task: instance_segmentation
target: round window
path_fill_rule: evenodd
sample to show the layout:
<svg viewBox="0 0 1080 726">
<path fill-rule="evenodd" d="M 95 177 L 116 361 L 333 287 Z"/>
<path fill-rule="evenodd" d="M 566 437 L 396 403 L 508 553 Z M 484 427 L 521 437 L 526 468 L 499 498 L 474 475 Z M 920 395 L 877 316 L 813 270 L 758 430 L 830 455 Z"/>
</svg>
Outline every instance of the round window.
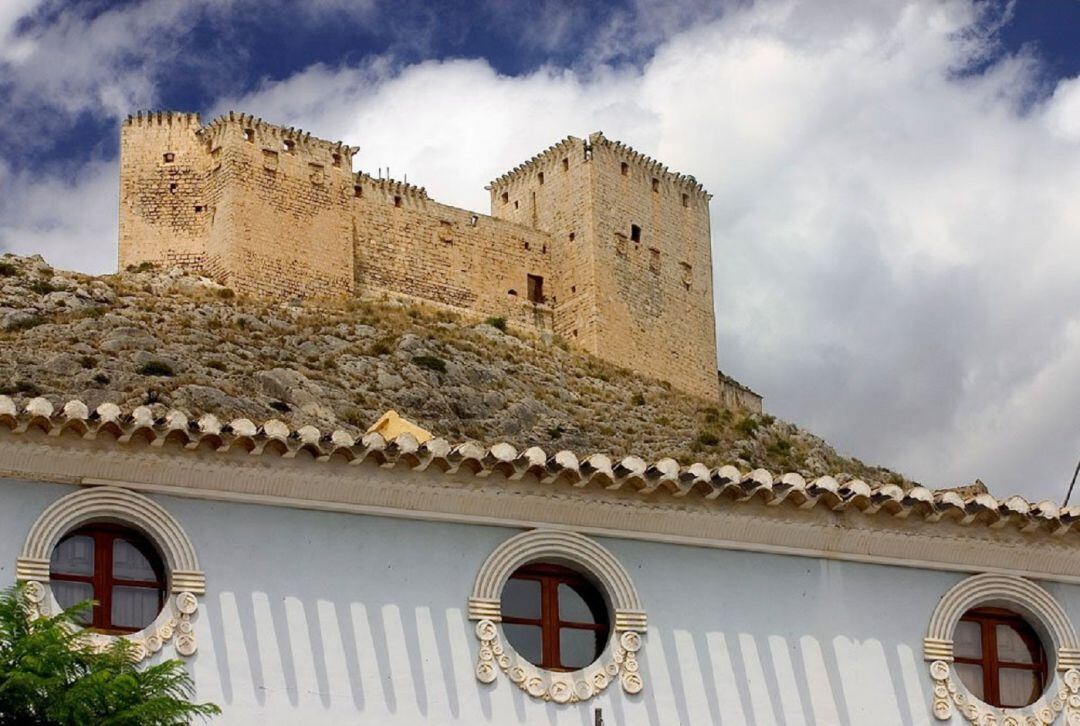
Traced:
<svg viewBox="0 0 1080 726">
<path fill-rule="evenodd" d="M 501 594 L 501 613 L 503 630 L 508 641 L 520 656 L 537 666 L 552 671 L 572 671 L 588 666 L 600 656 L 606 646 L 610 633 L 610 620 L 606 602 L 596 587 L 578 572 L 559 565 L 536 563 L 519 568 L 509 578 Z"/>
<path fill-rule="evenodd" d="M 1039 699 L 1046 687 L 1048 670 L 1046 653 L 1036 632 L 1022 616 L 1008 610 L 996 608 L 976 608 L 966 612 L 957 623 L 953 637 L 955 672 L 972 694 L 987 704 L 1002 708 L 1027 706 Z"/>
<path fill-rule="evenodd" d="M 93 600 L 95 605 L 84 616 L 84 624 L 100 632 L 115 634 L 136 632 L 151 624 L 163 608 L 166 594 L 166 579 L 161 557 L 146 537 L 131 529 L 109 524 L 92 524 L 73 531 L 65 536 L 53 550 L 50 562 L 50 583 L 53 594 L 61 607 L 67 608 L 84 601 Z"/>
</svg>

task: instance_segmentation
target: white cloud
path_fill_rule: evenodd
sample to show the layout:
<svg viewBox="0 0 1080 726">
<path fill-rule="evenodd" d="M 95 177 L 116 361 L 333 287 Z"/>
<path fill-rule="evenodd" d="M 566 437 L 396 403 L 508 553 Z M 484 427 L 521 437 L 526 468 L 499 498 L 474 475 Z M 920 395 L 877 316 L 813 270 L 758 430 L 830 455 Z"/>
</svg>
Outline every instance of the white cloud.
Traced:
<svg viewBox="0 0 1080 726">
<path fill-rule="evenodd" d="M 34 171 L 13 173 L 0 163 L 0 188 L 6 191 L 0 198 L 0 251 L 25 255 L 42 254 L 52 265 L 101 274 L 116 271 L 116 255 L 119 163 L 98 161 L 86 165 L 70 178 L 49 174 L 40 179 Z"/>
<path fill-rule="evenodd" d="M 1051 97 L 1032 108 L 1024 105 L 1036 83 L 1034 60 L 1020 56 L 999 61 L 982 74 L 968 72 L 992 50 L 992 17 L 979 14 L 996 8 L 964 1 L 774 0 L 675 32 L 644 67 L 586 63 L 570 71 L 548 66 L 522 76 L 499 75 L 484 60 L 453 60 L 402 66 L 390 58 L 370 60 L 360 67 L 316 67 L 220 104 L 361 146 L 359 165 L 369 171 L 388 166 L 445 202 L 486 210 L 485 182 L 564 136 L 599 129 L 698 177 L 714 195 L 712 210 L 720 365 L 766 395 L 769 410 L 797 421 L 865 459 L 891 465 L 934 486 L 981 478 L 997 492 L 1060 498 L 1080 447 L 1075 415 L 1080 399 L 1080 257 L 1075 243 L 1080 236 L 1080 80 L 1063 81 Z M 618 55 L 601 46 L 627 28 L 615 22 L 590 34 L 598 46 L 582 52 L 593 59 Z M 86 187 L 104 189 L 100 168 Z"/>
</svg>

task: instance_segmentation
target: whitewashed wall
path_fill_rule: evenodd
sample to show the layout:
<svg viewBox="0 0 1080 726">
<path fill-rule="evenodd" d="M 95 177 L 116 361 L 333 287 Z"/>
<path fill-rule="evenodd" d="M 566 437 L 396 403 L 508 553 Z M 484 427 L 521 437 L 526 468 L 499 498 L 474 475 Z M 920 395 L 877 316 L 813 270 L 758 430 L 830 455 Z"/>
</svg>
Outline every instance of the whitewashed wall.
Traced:
<svg viewBox="0 0 1080 726">
<path fill-rule="evenodd" d="M 934 605 L 961 574 L 610 539 L 601 539 L 631 574 L 648 611 L 650 626 L 641 658 L 646 690 L 631 698 L 613 684 L 604 695 L 586 704 L 560 706 L 535 702 L 502 676 L 490 687 L 478 683 L 472 674 L 477 644 L 464 608 L 475 574 L 489 552 L 517 530 L 403 520 L 154 496 L 188 531 L 206 573 L 207 589 L 196 623 L 200 651 L 188 661 L 201 699 L 219 703 L 225 714 L 217 723 L 536 724 L 592 726 L 594 707 L 602 708 L 606 726 L 697 724 L 840 724 L 845 725 L 935 723 L 929 713 L 929 678 L 921 658 L 921 641 Z M 71 487 L 0 479 L 0 582 L 14 580 L 14 563 L 25 535 L 41 510 Z M 1080 588 L 1047 583 L 1075 623 L 1080 625 Z"/>
</svg>

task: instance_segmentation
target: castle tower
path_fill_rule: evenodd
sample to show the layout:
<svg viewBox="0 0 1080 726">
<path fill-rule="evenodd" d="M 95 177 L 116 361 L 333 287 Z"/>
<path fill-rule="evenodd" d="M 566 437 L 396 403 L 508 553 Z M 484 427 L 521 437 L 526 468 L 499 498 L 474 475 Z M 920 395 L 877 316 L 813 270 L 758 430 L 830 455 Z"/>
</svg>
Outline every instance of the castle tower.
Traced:
<svg viewBox="0 0 1080 726">
<path fill-rule="evenodd" d="M 547 285 L 555 299 L 555 330 L 568 340 L 597 356 L 672 383 L 685 390 L 715 398 L 718 390 L 712 286 L 708 195 L 692 177 L 673 173 L 656 161 L 598 133 L 585 140 L 570 137 L 490 184 L 492 215 L 546 230 L 553 238 L 552 281 Z"/>
<path fill-rule="evenodd" d="M 352 194 L 352 147 L 313 138 L 302 131 L 271 125 L 249 115 L 231 113 L 201 127 L 196 114 L 161 112 L 129 116 L 121 131 L 120 267 L 147 262 L 188 267 L 212 276 L 239 291 L 278 297 L 350 294 L 353 290 L 353 260 L 349 211 Z"/>
<path fill-rule="evenodd" d="M 208 165 L 204 145 L 199 138 L 200 127 L 198 114 L 170 112 L 155 112 L 130 115 L 121 126 L 120 163 L 119 264 L 121 268 L 145 262 L 179 264 L 195 267 L 203 266 L 209 218 L 203 186 Z"/>
</svg>

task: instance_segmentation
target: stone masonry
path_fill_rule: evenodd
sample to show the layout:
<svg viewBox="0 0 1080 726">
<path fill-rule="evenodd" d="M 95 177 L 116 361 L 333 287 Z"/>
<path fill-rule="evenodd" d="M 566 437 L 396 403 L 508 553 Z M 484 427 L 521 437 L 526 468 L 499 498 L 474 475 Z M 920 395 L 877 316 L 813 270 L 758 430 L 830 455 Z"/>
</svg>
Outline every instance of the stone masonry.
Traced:
<svg viewBox="0 0 1080 726">
<path fill-rule="evenodd" d="M 482 316 L 503 317 L 516 326 L 554 332 L 579 349 L 704 397 L 760 410 L 760 397 L 716 372 L 708 194 L 693 177 L 670 172 L 662 164 L 596 132 L 585 139 L 568 137 L 490 183 L 491 216 L 437 203 L 420 187 L 352 171 L 357 148 L 318 139 L 303 131 L 272 125 L 249 115 L 230 113 L 203 126 L 195 113 L 155 112 L 131 115 L 121 128 L 119 265 L 123 268 L 146 262 L 193 269 L 245 293 L 277 297 L 394 295 L 420 299 Z"/>
</svg>

